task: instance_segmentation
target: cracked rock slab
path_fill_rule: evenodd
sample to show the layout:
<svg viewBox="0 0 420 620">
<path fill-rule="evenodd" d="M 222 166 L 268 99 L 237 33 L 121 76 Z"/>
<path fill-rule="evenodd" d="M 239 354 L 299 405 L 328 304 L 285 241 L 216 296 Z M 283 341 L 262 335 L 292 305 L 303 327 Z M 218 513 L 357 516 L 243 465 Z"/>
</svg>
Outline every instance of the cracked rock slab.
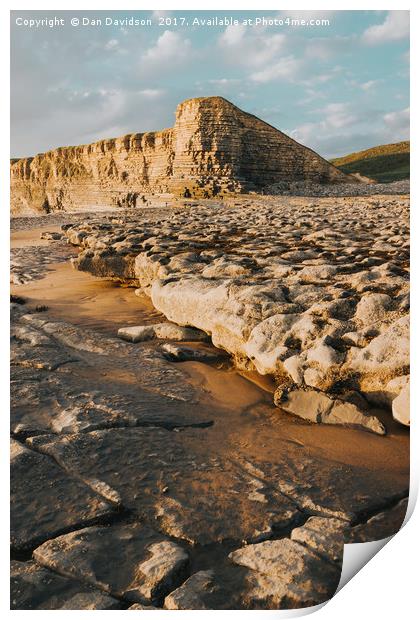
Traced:
<svg viewBox="0 0 420 620">
<path fill-rule="evenodd" d="M 408 494 L 407 478 L 390 476 L 385 471 L 379 476 L 363 466 L 348 465 L 309 455 L 302 449 L 297 457 L 295 450 L 286 442 L 279 441 L 278 452 L 280 456 L 272 460 L 264 459 L 264 455 L 257 455 L 252 462 L 244 461 L 245 468 L 261 480 L 267 480 L 283 494 L 298 505 L 300 510 L 313 515 L 339 519 L 353 523 L 361 520 L 366 513 L 377 512 Z"/>
<path fill-rule="evenodd" d="M 105 527 L 90 527 L 49 540 L 34 551 L 34 557 L 37 562 L 59 573 L 93 585 L 98 588 L 128 601 L 141 603 L 150 602 L 160 598 L 179 585 L 187 575 L 189 556 L 180 545 L 164 538 L 149 528 L 139 524 L 130 524 Z"/>
<path fill-rule="evenodd" d="M 106 518 L 113 513 L 113 506 L 79 480 L 71 477 L 47 456 L 35 452 L 12 440 L 11 445 L 11 544 L 13 549 L 18 550 L 29 549 L 46 539 L 51 538 L 66 530 L 76 527 L 80 527 L 100 518 Z"/>
<path fill-rule="evenodd" d="M 187 581 L 165 598 L 165 608 L 171 610 L 203 610 L 214 609 L 214 602 L 206 602 L 207 598 L 213 599 L 214 594 L 221 588 L 214 578 L 214 571 L 208 570 L 206 571 L 200 571 L 191 576 Z"/>
<path fill-rule="evenodd" d="M 77 350 L 81 365 L 87 367 L 92 366 L 104 369 L 119 369 L 126 373 L 136 373 L 138 382 L 142 387 L 177 400 L 191 402 L 196 396 L 194 388 L 184 380 L 184 375 L 172 365 L 168 364 L 157 351 L 149 350 L 144 350 L 140 347 L 134 350 L 131 345 L 116 338 L 107 337 L 90 329 L 82 328 L 63 321 L 56 321 L 42 320 L 32 314 L 22 315 L 21 320 L 49 335 L 53 335 L 54 348 L 50 349 L 56 355 L 64 354 L 73 355 Z M 36 353 L 43 356 L 44 352 Z"/>
<path fill-rule="evenodd" d="M 93 379 L 87 379 L 84 375 L 85 366 L 79 366 L 70 372 L 64 371 L 52 374 L 41 371 L 33 371 L 28 375 L 15 374 L 11 392 L 11 431 L 17 435 L 48 433 L 52 432 L 60 434 L 86 432 L 102 428 L 146 426 L 153 425 L 171 429 L 176 427 L 210 425 L 212 420 L 206 411 L 199 416 L 193 407 L 164 395 L 155 393 L 136 384 L 132 385 L 122 381 L 111 382 L 99 374 Z"/>
<path fill-rule="evenodd" d="M 290 539 L 266 541 L 255 545 L 249 545 L 230 553 L 229 557 L 233 563 L 247 567 L 252 573 L 247 577 L 248 587 L 245 596 L 251 607 L 272 608 L 292 608 L 313 606 L 328 600 L 334 593 L 339 581 L 341 571 L 330 563 L 323 560 L 309 549 Z"/>
<path fill-rule="evenodd" d="M 212 607 L 207 607 L 204 600 L 203 601 L 205 592 L 214 590 L 213 579 L 214 574 L 213 571 L 200 571 L 192 576 L 183 584 L 165 599 L 165 609 L 178 610 L 184 609 L 197 610 L 212 609 Z"/>
<path fill-rule="evenodd" d="M 408 494 L 406 475 L 396 476 L 381 471 L 381 476 L 363 467 L 351 466 L 314 456 L 301 449 L 297 455 L 294 444 L 278 439 L 275 455 L 268 458 L 264 450 L 253 452 L 252 458 L 241 450 L 236 443 L 224 445 L 225 434 L 221 438 L 216 426 L 205 429 L 185 429 L 177 433 L 158 428 L 112 429 L 59 438 L 52 436 L 28 439 L 39 450 L 51 455 L 66 470 L 88 482 L 93 479 L 102 481 L 117 492 L 124 506 L 147 519 L 165 533 L 194 543 L 207 544 L 228 539 L 258 542 L 271 536 L 273 529 L 292 527 L 302 510 L 311 514 L 356 522 L 366 513 L 377 511 Z"/>
<path fill-rule="evenodd" d="M 101 428 L 155 425 L 169 428 L 208 425 L 212 422 L 208 411 L 194 409 L 195 388 L 185 380 L 184 374 L 164 360 L 158 351 L 133 351 L 129 344 L 107 338 L 100 334 L 89 334 L 66 323 L 52 323 L 33 315 L 25 315 L 15 324 L 15 333 L 20 335 L 21 340 L 12 339 L 12 351 L 17 351 L 22 356 L 20 365 L 12 365 L 11 408 L 11 429 L 16 436 L 23 437 L 43 433 L 66 433 L 83 432 Z M 85 343 L 92 343 L 79 359 L 71 358 L 73 338 Z M 110 358 L 97 352 L 108 346 L 116 346 L 115 356 Z M 50 372 L 60 359 L 72 360 L 72 364 L 61 365 L 55 372 Z M 52 337 L 45 332 L 53 324 L 56 337 Z M 63 336 L 66 343 L 59 341 Z"/>
<path fill-rule="evenodd" d="M 404 498 L 391 508 L 383 511 L 373 516 L 364 523 L 355 526 L 348 531 L 346 542 L 355 543 L 369 542 L 384 539 L 397 533 L 402 526 L 407 512 L 408 502 L 408 498 Z"/>
<path fill-rule="evenodd" d="M 335 564 L 341 568 L 344 548 L 345 538 L 349 528 L 349 524 L 341 520 L 318 517 L 310 517 L 304 525 L 298 528 L 293 529 L 291 535 L 291 539 L 311 549 L 323 558 Z"/>
<path fill-rule="evenodd" d="M 12 340 L 11 347 L 11 355 L 10 357 L 12 366 L 20 366 L 25 368 L 40 369 L 48 371 L 54 371 L 67 364 L 77 361 L 77 358 L 66 351 L 60 350 L 56 347 L 52 346 L 46 346 L 37 342 L 30 343 L 26 341 Z"/>
<path fill-rule="evenodd" d="M 185 429 L 179 434 L 151 426 L 152 428 L 114 429 L 67 436 L 63 440 L 52 436 L 31 439 L 38 449 L 52 456 L 67 471 L 79 476 L 88 483 L 92 479 L 101 480 L 118 493 L 124 506 L 141 516 L 167 534 L 195 543 L 204 544 L 230 539 L 253 541 L 269 536 L 273 526 L 286 527 L 293 523 L 299 511 L 294 503 L 263 482 L 255 498 L 255 477 L 240 468 L 226 455 L 217 451 L 208 451 L 209 429 Z"/>
<path fill-rule="evenodd" d="M 170 610 L 218 610 L 247 609 L 244 597 L 245 578 L 249 571 L 241 567 L 230 564 L 225 560 L 214 568 L 198 571 L 191 575 L 184 583 L 165 598 L 164 608 Z"/>
<path fill-rule="evenodd" d="M 12 561 L 10 577 L 11 595 L 11 610 L 115 610 L 124 608 L 124 604 L 107 594 L 82 583 L 69 579 L 38 565 L 34 561 L 24 562 Z"/>
</svg>

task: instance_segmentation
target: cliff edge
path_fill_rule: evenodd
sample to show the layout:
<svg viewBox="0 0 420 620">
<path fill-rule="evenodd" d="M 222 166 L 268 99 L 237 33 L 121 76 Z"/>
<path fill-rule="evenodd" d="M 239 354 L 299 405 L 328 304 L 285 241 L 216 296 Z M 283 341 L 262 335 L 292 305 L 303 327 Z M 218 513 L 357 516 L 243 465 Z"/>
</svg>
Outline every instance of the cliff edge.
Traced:
<svg viewBox="0 0 420 620">
<path fill-rule="evenodd" d="M 179 196 L 205 198 L 236 192 L 261 191 L 265 186 L 284 181 L 306 181 L 316 183 L 348 182 L 351 178 L 310 149 L 302 145 L 257 117 L 243 111 L 222 97 L 207 97 L 187 100 L 178 105 L 174 127 L 156 132 L 129 134 L 119 138 L 104 140 L 88 145 L 58 148 L 31 158 L 11 160 L 11 209 L 13 215 L 34 211 L 76 210 L 140 205 L 145 195 L 170 193 Z"/>
</svg>

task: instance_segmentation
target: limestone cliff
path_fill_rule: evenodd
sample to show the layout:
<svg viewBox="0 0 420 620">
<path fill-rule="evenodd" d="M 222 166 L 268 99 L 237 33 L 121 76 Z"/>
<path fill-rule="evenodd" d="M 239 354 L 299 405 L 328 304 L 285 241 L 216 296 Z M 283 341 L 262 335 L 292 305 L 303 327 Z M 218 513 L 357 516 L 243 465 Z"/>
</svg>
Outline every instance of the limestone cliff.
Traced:
<svg viewBox="0 0 420 620">
<path fill-rule="evenodd" d="M 347 182 L 350 178 L 314 152 L 258 118 L 241 110 L 220 96 L 187 100 L 177 106 L 175 127 L 163 131 L 132 134 L 87 145 L 59 148 L 30 158 L 13 160 L 11 166 L 11 207 L 14 214 L 33 210 L 46 212 L 63 209 L 93 209 L 104 206 L 135 206 L 140 204 L 145 194 L 172 193 L 179 196 L 207 197 L 231 192 L 258 191 L 268 185 L 283 181 L 309 181 L 318 183 Z"/>
</svg>

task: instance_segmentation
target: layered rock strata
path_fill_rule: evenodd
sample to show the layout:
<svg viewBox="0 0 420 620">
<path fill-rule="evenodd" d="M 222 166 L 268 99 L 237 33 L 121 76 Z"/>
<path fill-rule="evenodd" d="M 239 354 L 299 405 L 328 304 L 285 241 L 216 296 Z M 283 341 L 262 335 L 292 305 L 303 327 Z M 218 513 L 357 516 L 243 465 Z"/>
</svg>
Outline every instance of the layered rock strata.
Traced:
<svg viewBox="0 0 420 620">
<path fill-rule="evenodd" d="M 145 204 L 147 194 L 168 193 L 177 195 L 209 197 L 220 194 L 261 189 L 265 186 L 284 181 L 305 181 L 319 183 L 348 182 L 350 178 L 314 152 L 258 118 L 241 110 L 220 96 L 187 100 L 177 107 L 174 127 L 163 131 L 131 134 L 86 145 L 60 148 L 29 158 L 13 160 L 11 166 L 11 200 L 12 214 L 34 211 L 76 210 L 108 206 L 136 207 Z"/>
<path fill-rule="evenodd" d="M 275 376 L 280 390 L 279 398 L 297 388 L 329 392 L 345 398 L 350 390 L 357 390 L 373 403 L 389 406 L 408 383 L 409 349 L 408 203 L 406 199 L 325 200 L 314 203 L 298 203 L 272 198 L 228 208 L 199 207 L 174 213 L 161 221 L 137 226 L 135 220 L 92 221 L 68 228 L 66 234 L 71 243 L 80 246 L 81 252 L 73 262 L 76 269 L 137 284 L 152 300 L 154 306 L 170 320 L 180 325 L 195 327 L 209 334 L 215 345 L 229 352 L 240 366 Z M 398 400 L 398 419 L 405 419 L 401 409 L 409 399 Z M 329 422 L 336 423 L 337 406 L 333 416 L 327 406 Z M 364 404 L 352 403 L 359 413 Z M 354 409 L 346 414 L 351 425 Z"/>
</svg>

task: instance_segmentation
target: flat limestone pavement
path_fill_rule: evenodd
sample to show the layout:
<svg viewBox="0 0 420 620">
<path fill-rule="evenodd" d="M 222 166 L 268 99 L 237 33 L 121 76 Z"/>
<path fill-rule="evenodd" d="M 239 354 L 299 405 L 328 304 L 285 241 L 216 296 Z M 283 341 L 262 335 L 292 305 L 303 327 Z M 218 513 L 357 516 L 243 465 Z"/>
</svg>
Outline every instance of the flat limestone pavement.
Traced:
<svg viewBox="0 0 420 620">
<path fill-rule="evenodd" d="M 34 609 L 53 610 L 62 609 L 101 610 L 124 609 L 124 603 L 108 595 L 85 584 L 69 579 L 47 569 L 32 561 L 21 562 L 11 561 L 11 609 Z"/>
<path fill-rule="evenodd" d="M 92 522 L 97 518 L 109 515 L 114 509 L 112 505 L 82 483 L 68 475 L 49 458 L 32 451 L 12 439 L 11 450 L 11 523 L 12 549 L 19 551 L 33 547 L 35 543 L 52 537 L 64 530 Z"/>
</svg>

